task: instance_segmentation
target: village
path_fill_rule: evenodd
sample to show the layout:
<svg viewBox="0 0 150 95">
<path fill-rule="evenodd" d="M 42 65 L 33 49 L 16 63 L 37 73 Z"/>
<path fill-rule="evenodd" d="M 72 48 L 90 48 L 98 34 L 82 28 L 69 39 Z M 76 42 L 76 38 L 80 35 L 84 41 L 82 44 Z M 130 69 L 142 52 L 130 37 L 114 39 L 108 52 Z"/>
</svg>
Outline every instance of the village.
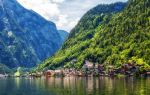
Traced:
<svg viewBox="0 0 150 95">
<path fill-rule="evenodd" d="M 123 76 L 121 77 L 126 76 L 141 76 L 145 77 L 150 76 L 150 71 L 149 69 L 141 72 L 140 69 L 143 66 L 141 65 L 137 65 L 130 63 L 123 64 L 120 68 L 115 68 L 115 67 L 111 65 L 107 66 L 107 67 L 102 64 L 93 64 L 92 62 L 86 61 L 85 62 L 85 63 L 82 68 L 83 69 L 78 69 L 80 70 L 73 68 L 65 68 L 54 70 L 46 70 L 43 72 L 30 73 L 29 76 L 36 77 L 43 77 L 41 76 L 50 77 L 69 77 L 73 76 L 84 77 L 95 77 L 102 76 L 111 77 L 120 76 L 118 77 Z"/>
<path fill-rule="evenodd" d="M 146 77 L 150 77 L 150 69 L 146 70 L 141 72 L 140 67 L 141 69 L 142 65 L 137 65 L 136 63 L 136 65 L 132 63 L 128 63 L 124 64 L 119 68 L 115 68 L 113 65 L 105 66 L 102 64 L 93 64 L 93 63 L 89 61 L 85 61 L 85 63 L 82 67 L 81 69 L 69 68 L 63 68 L 55 70 L 50 70 L 48 69 L 42 72 L 36 72 L 32 73 L 30 72 L 22 74 L 20 72 L 18 68 L 17 72 L 14 75 L 0 74 L 0 78 L 5 77 L 36 77 L 34 78 L 41 77 L 69 77 L 73 76 L 82 77 L 97 77 L 101 76 L 110 77 L 122 77 L 129 76 L 127 77 L 134 76 L 139 76 Z"/>
</svg>

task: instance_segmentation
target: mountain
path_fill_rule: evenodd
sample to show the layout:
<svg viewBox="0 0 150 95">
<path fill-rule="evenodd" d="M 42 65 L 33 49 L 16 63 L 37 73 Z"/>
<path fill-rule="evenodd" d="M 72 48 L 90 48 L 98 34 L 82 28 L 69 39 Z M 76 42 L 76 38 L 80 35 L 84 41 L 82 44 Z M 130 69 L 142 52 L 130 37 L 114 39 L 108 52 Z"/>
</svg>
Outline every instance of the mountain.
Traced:
<svg viewBox="0 0 150 95">
<path fill-rule="evenodd" d="M 69 33 L 63 30 L 58 30 L 58 32 L 63 42 L 62 43 L 66 40 L 69 34 Z"/>
<path fill-rule="evenodd" d="M 53 22 L 45 20 L 45 19 L 33 11 L 32 10 L 28 10 L 23 7 L 15 0 L 0 0 L 0 63 L 1 63 L 11 68 L 20 66 L 23 67 L 31 67 L 35 66 L 50 56 L 52 56 L 61 46 L 63 41 L 62 40 L 57 29 L 55 24 Z"/>
<path fill-rule="evenodd" d="M 103 38 L 103 42 L 102 43 L 102 39 L 99 39 L 100 37 L 104 37 L 110 33 L 106 34 L 105 35 L 104 30 L 108 27 L 106 27 L 109 23 L 109 22 L 115 18 L 114 14 L 115 15 L 119 15 L 118 13 L 122 11 L 127 5 L 127 3 L 123 3 L 119 2 L 117 3 L 111 4 L 107 4 L 99 5 L 94 8 L 90 10 L 83 16 L 79 22 L 71 32 L 68 38 L 65 42 L 61 49 L 56 54 L 45 61 L 44 60 L 43 64 L 39 65 L 37 69 L 41 70 L 48 67 L 48 68 L 53 69 L 57 68 L 58 67 L 63 67 L 61 66 L 67 67 L 71 66 L 71 62 L 75 62 L 74 66 L 77 68 L 79 68 L 83 65 L 85 60 L 91 60 L 89 61 L 104 63 L 105 58 L 101 58 L 103 57 L 107 58 L 107 56 L 109 56 L 104 54 L 107 53 L 107 48 L 106 50 L 104 49 L 108 46 L 98 46 L 103 43 L 109 43 Z M 104 33 L 100 35 L 99 34 L 99 33 Z M 109 37 L 112 38 L 114 37 Z M 104 50 L 106 51 L 103 51 Z M 74 61 L 75 60 L 77 61 Z"/>
<path fill-rule="evenodd" d="M 13 72 L 12 70 L 3 64 L 0 64 L 0 74 L 5 74 L 8 73 L 6 74 L 10 73 L 9 74 Z"/>
<path fill-rule="evenodd" d="M 38 70 L 42 70 L 45 68 L 54 69 L 60 67 L 70 67 L 81 68 L 82 66 L 85 62 L 85 60 L 87 60 L 94 63 L 103 64 L 107 66 L 110 65 L 114 65 L 116 68 L 122 66 L 122 64 L 130 62 L 141 65 L 140 70 L 144 70 L 148 68 L 150 68 L 150 58 L 149 60 L 150 54 L 150 5 L 150 1 L 148 0 L 129 0 L 127 5 L 122 3 L 117 3 L 109 5 L 100 5 L 91 10 L 84 15 L 77 25 L 71 32 L 67 40 L 62 47 L 62 49 L 58 51 L 55 55 L 43 62 L 43 64 L 39 65 L 37 69 Z M 125 8 L 123 7 L 126 6 Z M 113 11 L 116 10 L 118 11 Z"/>
</svg>

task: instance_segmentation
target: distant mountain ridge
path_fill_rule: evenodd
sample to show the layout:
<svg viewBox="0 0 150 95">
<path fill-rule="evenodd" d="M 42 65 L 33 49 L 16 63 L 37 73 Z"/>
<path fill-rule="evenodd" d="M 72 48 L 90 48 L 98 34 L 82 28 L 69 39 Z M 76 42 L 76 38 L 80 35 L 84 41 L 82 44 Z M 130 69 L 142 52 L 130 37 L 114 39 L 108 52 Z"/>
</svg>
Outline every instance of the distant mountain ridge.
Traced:
<svg viewBox="0 0 150 95">
<path fill-rule="evenodd" d="M 63 42 L 66 40 L 69 35 L 69 33 L 63 30 L 58 30 L 58 32 L 60 35 Z"/>
<path fill-rule="evenodd" d="M 15 0 L 0 0 L 0 63 L 4 64 L 9 67 L 11 67 L 11 68 L 20 66 L 23 67 L 31 67 L 35 66 L 50 56 L 51 56 L 61 47 L 63 40 L 60 36 L 60 34 L 59 34 L 55 24 L 52 22 L 46 20 L 42 17 L 33 11 L 32 10 L 28 10 L 23 7 Z"/>
</svg>

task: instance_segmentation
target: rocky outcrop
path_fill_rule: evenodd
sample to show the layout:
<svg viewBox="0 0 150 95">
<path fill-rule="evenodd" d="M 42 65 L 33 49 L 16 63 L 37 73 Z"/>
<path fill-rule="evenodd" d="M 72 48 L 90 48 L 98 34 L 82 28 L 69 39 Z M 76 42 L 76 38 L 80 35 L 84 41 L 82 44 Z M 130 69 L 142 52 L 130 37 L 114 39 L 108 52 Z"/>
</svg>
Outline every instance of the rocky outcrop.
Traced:
<svg viewBox="0 0 150 95">
<path fill-rule="evenodd" d="M 53 55 L 61 46 L 62 42 L 62 40 L 54 23 L 46 20 L 42 17 L 33 11 L 32 10 L 28 10 L 23 7 L 15 0 L 0 0 L 0 47 L 0 63 L 2 63 L 8 66 L 9 67 L 14 67 L 18 66 L 25 67 L 32 67 L 36 65 L 48 57 Z"/>
</svg>

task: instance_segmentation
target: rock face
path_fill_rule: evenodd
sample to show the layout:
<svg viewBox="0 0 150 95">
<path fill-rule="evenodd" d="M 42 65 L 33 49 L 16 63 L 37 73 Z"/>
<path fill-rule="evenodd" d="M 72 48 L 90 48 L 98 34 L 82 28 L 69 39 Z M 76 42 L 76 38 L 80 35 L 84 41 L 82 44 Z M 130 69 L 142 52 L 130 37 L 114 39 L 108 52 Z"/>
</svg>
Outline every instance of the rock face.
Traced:
<svg viewBox="0 0 150 95">
<path fill-rule="evenodd" d="M 61 46 L 62 42 L 62 40 L 54 23 L 46 20 L 32 10 L 28 10 L 23 7 L 15 0 L 0 0 L 0 63 L 2 63 L 9 67 L 14 67 L 18 66 L 25 67 L 32 67 L 36 65 L 41 62 L 48 57 L 53 55 Z"/>
</svg>

